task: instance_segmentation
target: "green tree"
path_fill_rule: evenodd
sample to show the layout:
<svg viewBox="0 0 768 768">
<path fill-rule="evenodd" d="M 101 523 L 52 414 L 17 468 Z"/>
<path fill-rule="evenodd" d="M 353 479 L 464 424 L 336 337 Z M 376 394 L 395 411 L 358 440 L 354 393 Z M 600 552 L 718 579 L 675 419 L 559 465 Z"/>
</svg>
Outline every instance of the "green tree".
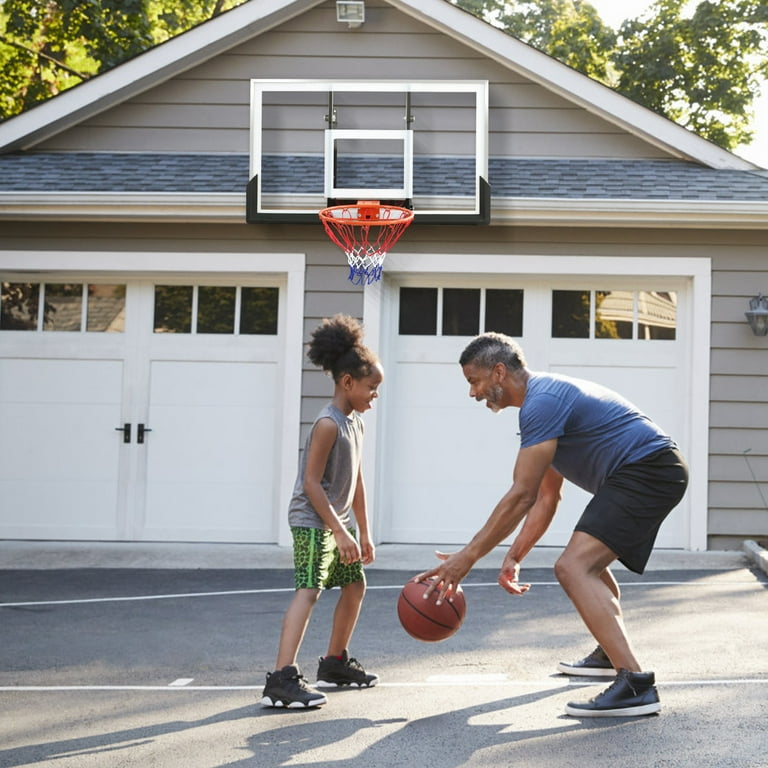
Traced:
<svg viewBox="0 0 768 768">
<path fill-rule="evenodd" d="M 625 21 L 620 29 L 621 44 L 612 57 L 620 74 L 616 88 L 627 96 L 722 146 L 731 149 L 751 141 L 752 103 L 768 70 L 768 7 L 763 0 L 706 0 L 699 2 L 692 14 L 684 14 L 685 0 L 657 0 L 645 17 Z"/>
<path fill-rule="evenodd" d="M 657 0 L 642 17 L 625 20 L 617 34 L 605 26 L 589 2 L 578 0 L 453 0 L 456 4 L 574 68 L 601 81 L 639 103 L 675 121 L 729 150 L 751 141 L 752 104 L 768 71 L 768 4 L 763 0 L 700 0 L 692 9 L 689 0 Z"/>
<path fill-rule="evenodd" d="M 12 116 L 68 88 L 109 69 L 189 28 L 239 4 L 245 0 L 4 0 L 0 5 L 0 120 Z"/>
<path fill-rule="evenodd" d="M 455 4 L 503 29 L 508 33 L 580 71 L 604 82 L 609 81 L 610 57 L 616 43 L 616 32 L 603 22 L 596 10 L 590 3 L 577 0 L 521 0 L 517 2 L 506 2 L 494 0 L 457 0 Z"/>
</svg>

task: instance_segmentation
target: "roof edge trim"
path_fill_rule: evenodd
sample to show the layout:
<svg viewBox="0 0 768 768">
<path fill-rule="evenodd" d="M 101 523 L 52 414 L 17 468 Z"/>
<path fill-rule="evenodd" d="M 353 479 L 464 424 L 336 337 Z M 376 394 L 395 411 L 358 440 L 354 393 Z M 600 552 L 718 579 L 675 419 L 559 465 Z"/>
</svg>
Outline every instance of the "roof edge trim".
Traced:
<svg viewBox="0 0 768 768">
<path fill-rule="evenodd" d="M 621 200 L 558 198 L 493 198 L 490 225 L 513 226 L 548 226 L 735 229 L 768 230 L 768 201 L 634 200 Z M 69 193 L 65 200 L 57 193 L 0 193 L 0 221 L 72 221 L 237 223 L 245 224 L 245 193 Z"/>
</svg>

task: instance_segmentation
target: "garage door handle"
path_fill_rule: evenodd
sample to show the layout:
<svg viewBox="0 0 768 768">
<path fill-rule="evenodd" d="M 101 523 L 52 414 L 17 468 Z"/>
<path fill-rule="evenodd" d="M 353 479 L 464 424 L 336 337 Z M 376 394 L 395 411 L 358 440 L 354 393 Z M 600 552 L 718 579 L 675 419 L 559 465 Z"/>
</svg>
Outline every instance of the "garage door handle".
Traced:
<svg viewBox="0 0 768 768">
<path fill-rule="evenodd" d="M 153 431 L 151 430 L 153 429 L 145 427 L 144 423 L 139 423 L 137 427 L 137 443 L 142 444 L 145 442 L 145 433 Z"/>
<path fill-rule="evenodd" d="M 115 430 L 123 432 L 123 443 L 130 443 L 131 437 L 131 423 L 126 423 L 121 427 L 116 427 Z"/>
</svg>

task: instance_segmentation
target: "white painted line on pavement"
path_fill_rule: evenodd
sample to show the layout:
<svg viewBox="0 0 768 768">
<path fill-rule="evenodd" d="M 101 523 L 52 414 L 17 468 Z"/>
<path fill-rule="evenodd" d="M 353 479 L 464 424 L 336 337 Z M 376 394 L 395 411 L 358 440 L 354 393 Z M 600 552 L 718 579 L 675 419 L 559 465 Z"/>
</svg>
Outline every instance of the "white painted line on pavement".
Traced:
<svg viewBox="0 0 768 768">
<path fill-rule="evenodd" d="M 187 686 L 193 682 L 195 678 L 180 678 L 170 683 L 169 682 L 169 687 L 178 687 Z"/>
<path fill-rule="evenodd" d="M 0 686 L 0 692 L 50 692 L 113 691 L 172 691 L 176 692 L 189 691 L 225 691 L 248 690 L 261 690 L 264 685 L 228 686 L 186 686 L 176 687 L 169 685 L 94 685 L 30 686 L 21 685 L 17 686 Z"/>
<path fill-rule="evenodd" d="M 63 600 L 35 601 L 4 603 L 0 603 L 0 608 L 29 607 L 57 605 L 66 605 L 117 602 L 144 601 L 189 598 L 229 596 L 238 595 L 294 592 L 294 588 L 277 588 L 275 589 L 233 590 L 228 591 L 168 594 L 129 596 L 120 596 L 97 598 L 87 598 Z"/>
<path fill-rule="evenodd" d="M 108 603 L 113 602 L 127 602 L 227 596 L 292 593 L 296 590 L 292 587 L 273 588 L 208 592 L 160 594 L 156 595 L 118 596 L 96 598 L 84 598 L 61 600 L 29 601 L 0 603 L 0 608 L 13 608 Z M 633 587 L 681 586 L 700 588 L 732 588 L 738 585 L 763 585 L 762 581 L 755 580 L 743 581 L 701 582 L 679 581 L 648 581 L 618 582 L 622 589 Z M 498 587 L 497 581 L 485 583 L 462 583 L 464 590 L 482 587 Z M 396 585 L 367 585 L 368 591 L 379 590 L 401 590 L 402 584 Z M 557 581 L 550 582 L 530 582 L 532 587 L 560 586 Z"/>
<path fill-rule="evenodd" d="M 500 683 L 509 682 L 510 678 L 507 674 L 501 673 L 478 673 L 474 674 L 447 674 L 433 675 L 426 678 L 426 682 L 438 684 L 443 683 L 463 685 L 481 683 Z"/>
</svg>

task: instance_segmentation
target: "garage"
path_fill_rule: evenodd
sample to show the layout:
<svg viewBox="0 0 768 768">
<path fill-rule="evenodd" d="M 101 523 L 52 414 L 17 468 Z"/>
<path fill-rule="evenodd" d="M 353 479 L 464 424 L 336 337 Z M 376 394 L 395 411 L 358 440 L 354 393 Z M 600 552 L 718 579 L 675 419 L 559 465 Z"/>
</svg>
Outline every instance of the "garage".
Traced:
<svg viewBox="0 0 768 768">
<path fill-rule="evenodd" d="M 116 272 L 109 275 L 48 272 L 3 273 L 0 330 L 0 420 L 0 487 L 4 501 L 0 515 L 0 535 L 6 538 L 104 540 L 274 542 L 280 537 L 278 510 L 285 502 L 285 464 L 294 465 L 299 422 L 284 405 L 283 392 L 298 384 L 284 384 L 288 368 L 298 382 L 301 360 L 285 348 L 300 349 L 299 323 L 288 322 L 286 306 L 291 294 L 288 276 L 276 274 L 166 274 L 147 280 Z"/>
<path fill-rule="evenodd" d="M 530 368 L 594 380 L 619 392 L 644 410 L 677 440 L 693 465 L 700 460 L 696 438 L 696 409 L 706 407 L 695 382 L 700 338 L 690 321 L 697 292 L 706 281 L 705 269 L 698 275 L 695 261 L 677 264 L 654 259 L 612 270 L 590 259 L 467 257 L 477 269 L 474 275 L 419 270 L 436 262 L 424 256 L 393 255 L 379 296 L 367 302 L 372 323 L 378 315 L 389 334 L 386 350 L 387 375 L 376 427 L 382 458 L 378 467 L 376 509 L 381 518 L 382 541 L 460 545 L 470 539 L 511 484 L 514 461 L 519 445 L 516 408 L 495 414 L 471 399 L 457 360 L 471 337 L 486 330 L 499 330 L 519 340 Z M 668 548 L 688 548 L 706 523 L 696 500 L 702 491 L 694 477 L 689 494 L 663 525 L 657 545 Z M 562 547 L 567 541 L 588 495 L 567 482 L 560 509 L 541 544 Z M 482 271 L 504 262 L 507 271 Z M 461 257 L 443 259 L 459 266 Z M 657 261 L 658 274 L 648 271 Z M 645 274 L 631 272 L 644 266 Z"/>
</svg>

